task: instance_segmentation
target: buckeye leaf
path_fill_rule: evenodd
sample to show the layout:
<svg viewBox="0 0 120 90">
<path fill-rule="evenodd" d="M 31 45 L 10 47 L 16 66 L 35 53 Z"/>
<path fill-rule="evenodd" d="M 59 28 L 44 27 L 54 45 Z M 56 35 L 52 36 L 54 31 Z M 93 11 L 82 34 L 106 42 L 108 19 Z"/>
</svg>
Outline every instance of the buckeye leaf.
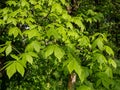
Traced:
<svg viewBox="0 0 120 90">
<path fill-rule="evenodd" d="M 98 48 L 102 51 L 103 49 L 103 45 L 102 38 L 98 38 L 97 41 L 98 39 L 97 44 Z"/>
<path fill-rule="evenodd" d="M 33 63 L 33 59 L 31 55 L 27 54 L 26 55 L 26 59 L 31 65 Z"/>
<path fill-rule="evenodd" d="M 33 57 L 38 57 L 37 53 L 33 52 L 28 52 L 29 55 Z"/>
<path fill-rule="evenodd" d="M 63 57 L 65 53 L 63 49 L 57 46 L 56 46 L 54 50 L 54 54 L 58 59 L 60 61 L 62 57 Z"/>
<path fill-rule="evenodd" d="M 111 58 L 108 60 L 109 64 L 111 64 L 115 69 L 117 66 L 116 62 L 112 59 Z"/>
<path fill-rule="evenodd" d="M 25 71 L 23 66 L 18 62 L 16 62 L 16 67 L 17 71 L 22 75 L 20 76 L 23 76 Z"/>
<path fill-rule="evenodd" d="M 83 70 L 79 63 L 75 60 L 74 61 L 74 69 L 78 75 L 82 83 L 84 81 L 85 77 L 85 73 L 81 71 L 83 71 Z"/>
<path fill-rule="evenodd" d="M 6 56 L 10 54 L 12 50 L 12 46 L 9 44 L 5 51 L 6 55 Z"/>
<path fill-rule="evenodd" d="M 0 48 L 0 53 L 4 52 L 6 48 L 6 46 L 2 48 Z"/>
<path fill-rule="evenodd" d="M 71 74 L 74 69 L 74 66 L 73 59 L 72 62 L 71 60 L 67 66 L 68 69 Z"/>
<path fill-rule="evenodd" d="M 114 56 L 114 52 L 113 51 L 109 46 L 105 46 L 105 49 L 108 54 Z"/>
<path fill-rule="evenodd" d="M 19 29 L 16 27 L 14 27 L 10 29 L 8 33 L 8 35 L 11 35 L 9 36 L 13 35 L 15 39 L 15 36 L 16 38 L 19 32 Z"/>
<path fill-rule="evenodd" d="M 16 67 L 16 63 L 14 62 L 11 64 L 6 68 L 8 77 L 9 77 L 9 79 L 16 73 L 16 69 L 15 65 Z"/>
<path fill-rule="evenodd" d="M 45 56 L 46 58 L 52 54 L 54 50 L 54 46 L 53 45 L 49 45 L 51 46 L 48 46 L 45 52 Z"/>
<path fill-rule="evenodd" d="M 40 50 L 40 43 L 36 41 L 34 41 L 33 44 L 33 46 L 36 52 L 39 52 Z"/>
<path fill-rule="evenodd" d="M 19 57 L 13 54 L 10 55 L 10 56 L 15 59 L 18 60 L 19 58 Z"/>
<path fill-rule="evenodd" d="M 86 85 L 81 85 L 81 86 L 76 89 L 78 90 L 92 90 L 92 88 Z"/>
</svg>

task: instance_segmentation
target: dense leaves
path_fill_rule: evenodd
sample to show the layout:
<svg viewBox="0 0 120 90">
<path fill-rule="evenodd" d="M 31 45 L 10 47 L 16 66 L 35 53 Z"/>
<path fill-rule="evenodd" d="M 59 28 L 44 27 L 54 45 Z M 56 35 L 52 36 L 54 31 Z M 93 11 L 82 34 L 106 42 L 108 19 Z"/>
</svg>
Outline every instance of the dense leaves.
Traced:
<svg viewBox="0 0 120 90">
<path fill-rule="evenodd" d="M 6 73 L 9 79 L 9 82 L 5 82 L 6 89 L 19 90 L 26 90 L 30 89 L 41 90 L 64 90 L 69 89 L 69 85 L 66 84 L 71 83 L 71 87 L 78 90 L 108 90 L 113 89 L 115 83 L 112 83 L 114 79 L 114 70 L 118 67 L 114 59 L 114 56 L 117 56 L 112 49 L 114 46 L 114 39 L 108 38 L 113 36 L 110 35 L 118 28 L 114 28 L 116 23 L 113 19 L 112 15 L 114 10 L 111 11 L 112 8 L 118 7 L 119 1 L 114 1 L 108 0 L 102 1 L 96 0 L 92 1 L 86 0 L 87 1 L 79 0 L 18 0 L 20 1 L 14 0 L 7 0 L 4 7 L 0 4 L 1 9 L 0 10 L 0 57 L 5 57 L 4 65 L 1 70 L 6 70 Z M 75 73 L 77 77 L 73 85 L 72 79 L 69 83 L 69 76 L 73 74 L 71 73 Z M 113 37 L 117 40 L 119 39 L 117 37 Z M 110 13 L 112 16 L 108 16 Z M 19 78 L 19 80 L 16 79 Z"/>
</svg>

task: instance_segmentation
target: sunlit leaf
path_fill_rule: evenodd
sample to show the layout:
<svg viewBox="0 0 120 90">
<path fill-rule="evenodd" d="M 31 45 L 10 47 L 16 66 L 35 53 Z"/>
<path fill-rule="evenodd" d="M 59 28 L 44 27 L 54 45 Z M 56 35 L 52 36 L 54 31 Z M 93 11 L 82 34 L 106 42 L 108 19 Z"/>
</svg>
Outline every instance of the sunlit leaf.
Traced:
<svg viewBox="0 0 120 90">
<path fill-rule="evenodd" d="M 27 54 L 26 55 L 26 59 L 31 65 L 33 63 L 33 59 L 31 55 Z"/>
<path fill-rule="evenodd" d="M 9 80 L 16 72 L 16 63 L 14 62 L 11 64 L 6 68 L 8 77 L 9 77 Z"/>
<path fill-rule="evenodd" d="M 22 76 L 23 76 L 25 71 L 23 66 L 18 62 L 16 62 L 16 69 L 21 75 Z"/>
<path fill-rule="evenodd" d="M 19 60 L 19 57 L 13 54 L 10 55 L 10 56 L 15 59 L 18 60 Z"/>
<path fill-rule="evenodd" d="M 57 60 L 61 61 L 61 59 L 64 55 L 65 53 L 63 49 L 58 47 L 57 45 L 54 50 L 54 55 L 59 59 Z"/>
<path fill-rule="evenodd" d="M 10 54 L 12 50 L 12 46 L 10 45 L 9 44 L 5 51 L 6 55 L 6 56 Z"/>
<path fill-rule="evenodd" d="M 0 53 L 4 52 L 6 48 L 6 46 L 5 46 L 1 48 L 0 49 Z"/>
<path fill-rule="evenodd" d="M 10 27 L 8 35 L 11 35 L 9 36 L 13 35 L 15 39 L 21 31 L 20 32 L 19 28 L 15 27 L 11 28 Z"/>
<path fill-rule="evenodd" d="M 51 45 L 47 47 L 45 52 L 45 56 L 46 58 L 52 54 L 54 50 L 54 46 Z"/>
<path fill-rule="evenodd" d="M 108 60 L 109 64 L 111 64 L 115 69 L 117 66 L 116 62 L 112 59 L 111 58 Z"/>
<path fill-rule="evenodd" d="M 114 56 L 114 52 L 113 51 L 109 46 L 105 46 L 105 51 L 110 55 Z"/>
<path fill-rule="evenodd" d="M 79 90 L 92 90 L 92 88 L 88 86 L 84 85 L 81 85 L 81 86 L 76 89 Z"/>
</svg>

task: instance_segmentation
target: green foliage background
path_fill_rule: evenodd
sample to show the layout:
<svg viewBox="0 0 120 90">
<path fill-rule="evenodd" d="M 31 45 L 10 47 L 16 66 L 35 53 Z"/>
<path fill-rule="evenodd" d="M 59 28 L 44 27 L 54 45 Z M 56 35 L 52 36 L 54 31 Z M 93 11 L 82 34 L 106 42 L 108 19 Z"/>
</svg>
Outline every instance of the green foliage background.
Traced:
<svg viewBox="0 0 120 90">
<path fill-rule="evenodd" d="M 120 12 L 118 8 L 120 8 L 120 0 L 5 0 L 7 1 L 1 0 L 0 7 L 0 66 L 1 70 L 0 75 L 0 89 L 5 90 L 68 90 L 68 84 L 69 74 L 76 72 L 77 78 L 74 89 L 79 90 L 119 90 L 120 79 L 119 78 L 119 72 L 120 65 L 119 58 L 120 46 L 119 48 L 120 33 L 119 29 L 120 25 Z"/>
</svg>

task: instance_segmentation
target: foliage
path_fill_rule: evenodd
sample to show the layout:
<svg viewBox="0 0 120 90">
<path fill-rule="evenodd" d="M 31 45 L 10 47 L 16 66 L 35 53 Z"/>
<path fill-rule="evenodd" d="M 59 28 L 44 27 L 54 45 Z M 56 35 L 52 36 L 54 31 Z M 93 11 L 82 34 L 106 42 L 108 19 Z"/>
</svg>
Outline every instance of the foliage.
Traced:
<svg viewBox="0 0 120 90">
<path fill-rule="evenodd" d="M 18 0 L 20 1 L 14 0 L 6 0 L 6 8 L 1 8 L 0 13 L 0 29 L 1 27 L 0 36 L 0 54 L 2 57 L 6 57 L 5 66 L 1 69 L 5 69 L 7 75 L 10 80 L 8 83 L 6 81 L 7 90 L 14 90 L 18 89 L 23 90 L 33 89 L 38 90 L 56 90 L 61 89 L 59 90 L 67 89 L 68 75 L 74 72 L 77 74 L 76 89 L 79 90 L 85 90 L 104 89 L 108 90 L 112 88 L 111 85 L 114 85 L 113 80 L 114 80 L 113 73 L 113 69 L 117 68 L 116 62 L 114 60 L 115 55 L 107 38 L 109 36 L 107 30 L 110 25 L 107 27 L 103 26 L 110 23 L 105 20 L 109 11 L 103 11 L 99 8 L 102 6 L 96 7 L 96 11 L 94 8 L 93 3 L 88 0 L 84 1 L 80 0 L 76 1 L 76 0 L 73 3 L 69 0 L 68 1 L 64 0 Z M 105 2 L 105 4 L 111 0 Z M 101 5 L 103 4 L 101 0 Z M 20 79 L 17 81 L 15 80 Z"/>
</svg>

